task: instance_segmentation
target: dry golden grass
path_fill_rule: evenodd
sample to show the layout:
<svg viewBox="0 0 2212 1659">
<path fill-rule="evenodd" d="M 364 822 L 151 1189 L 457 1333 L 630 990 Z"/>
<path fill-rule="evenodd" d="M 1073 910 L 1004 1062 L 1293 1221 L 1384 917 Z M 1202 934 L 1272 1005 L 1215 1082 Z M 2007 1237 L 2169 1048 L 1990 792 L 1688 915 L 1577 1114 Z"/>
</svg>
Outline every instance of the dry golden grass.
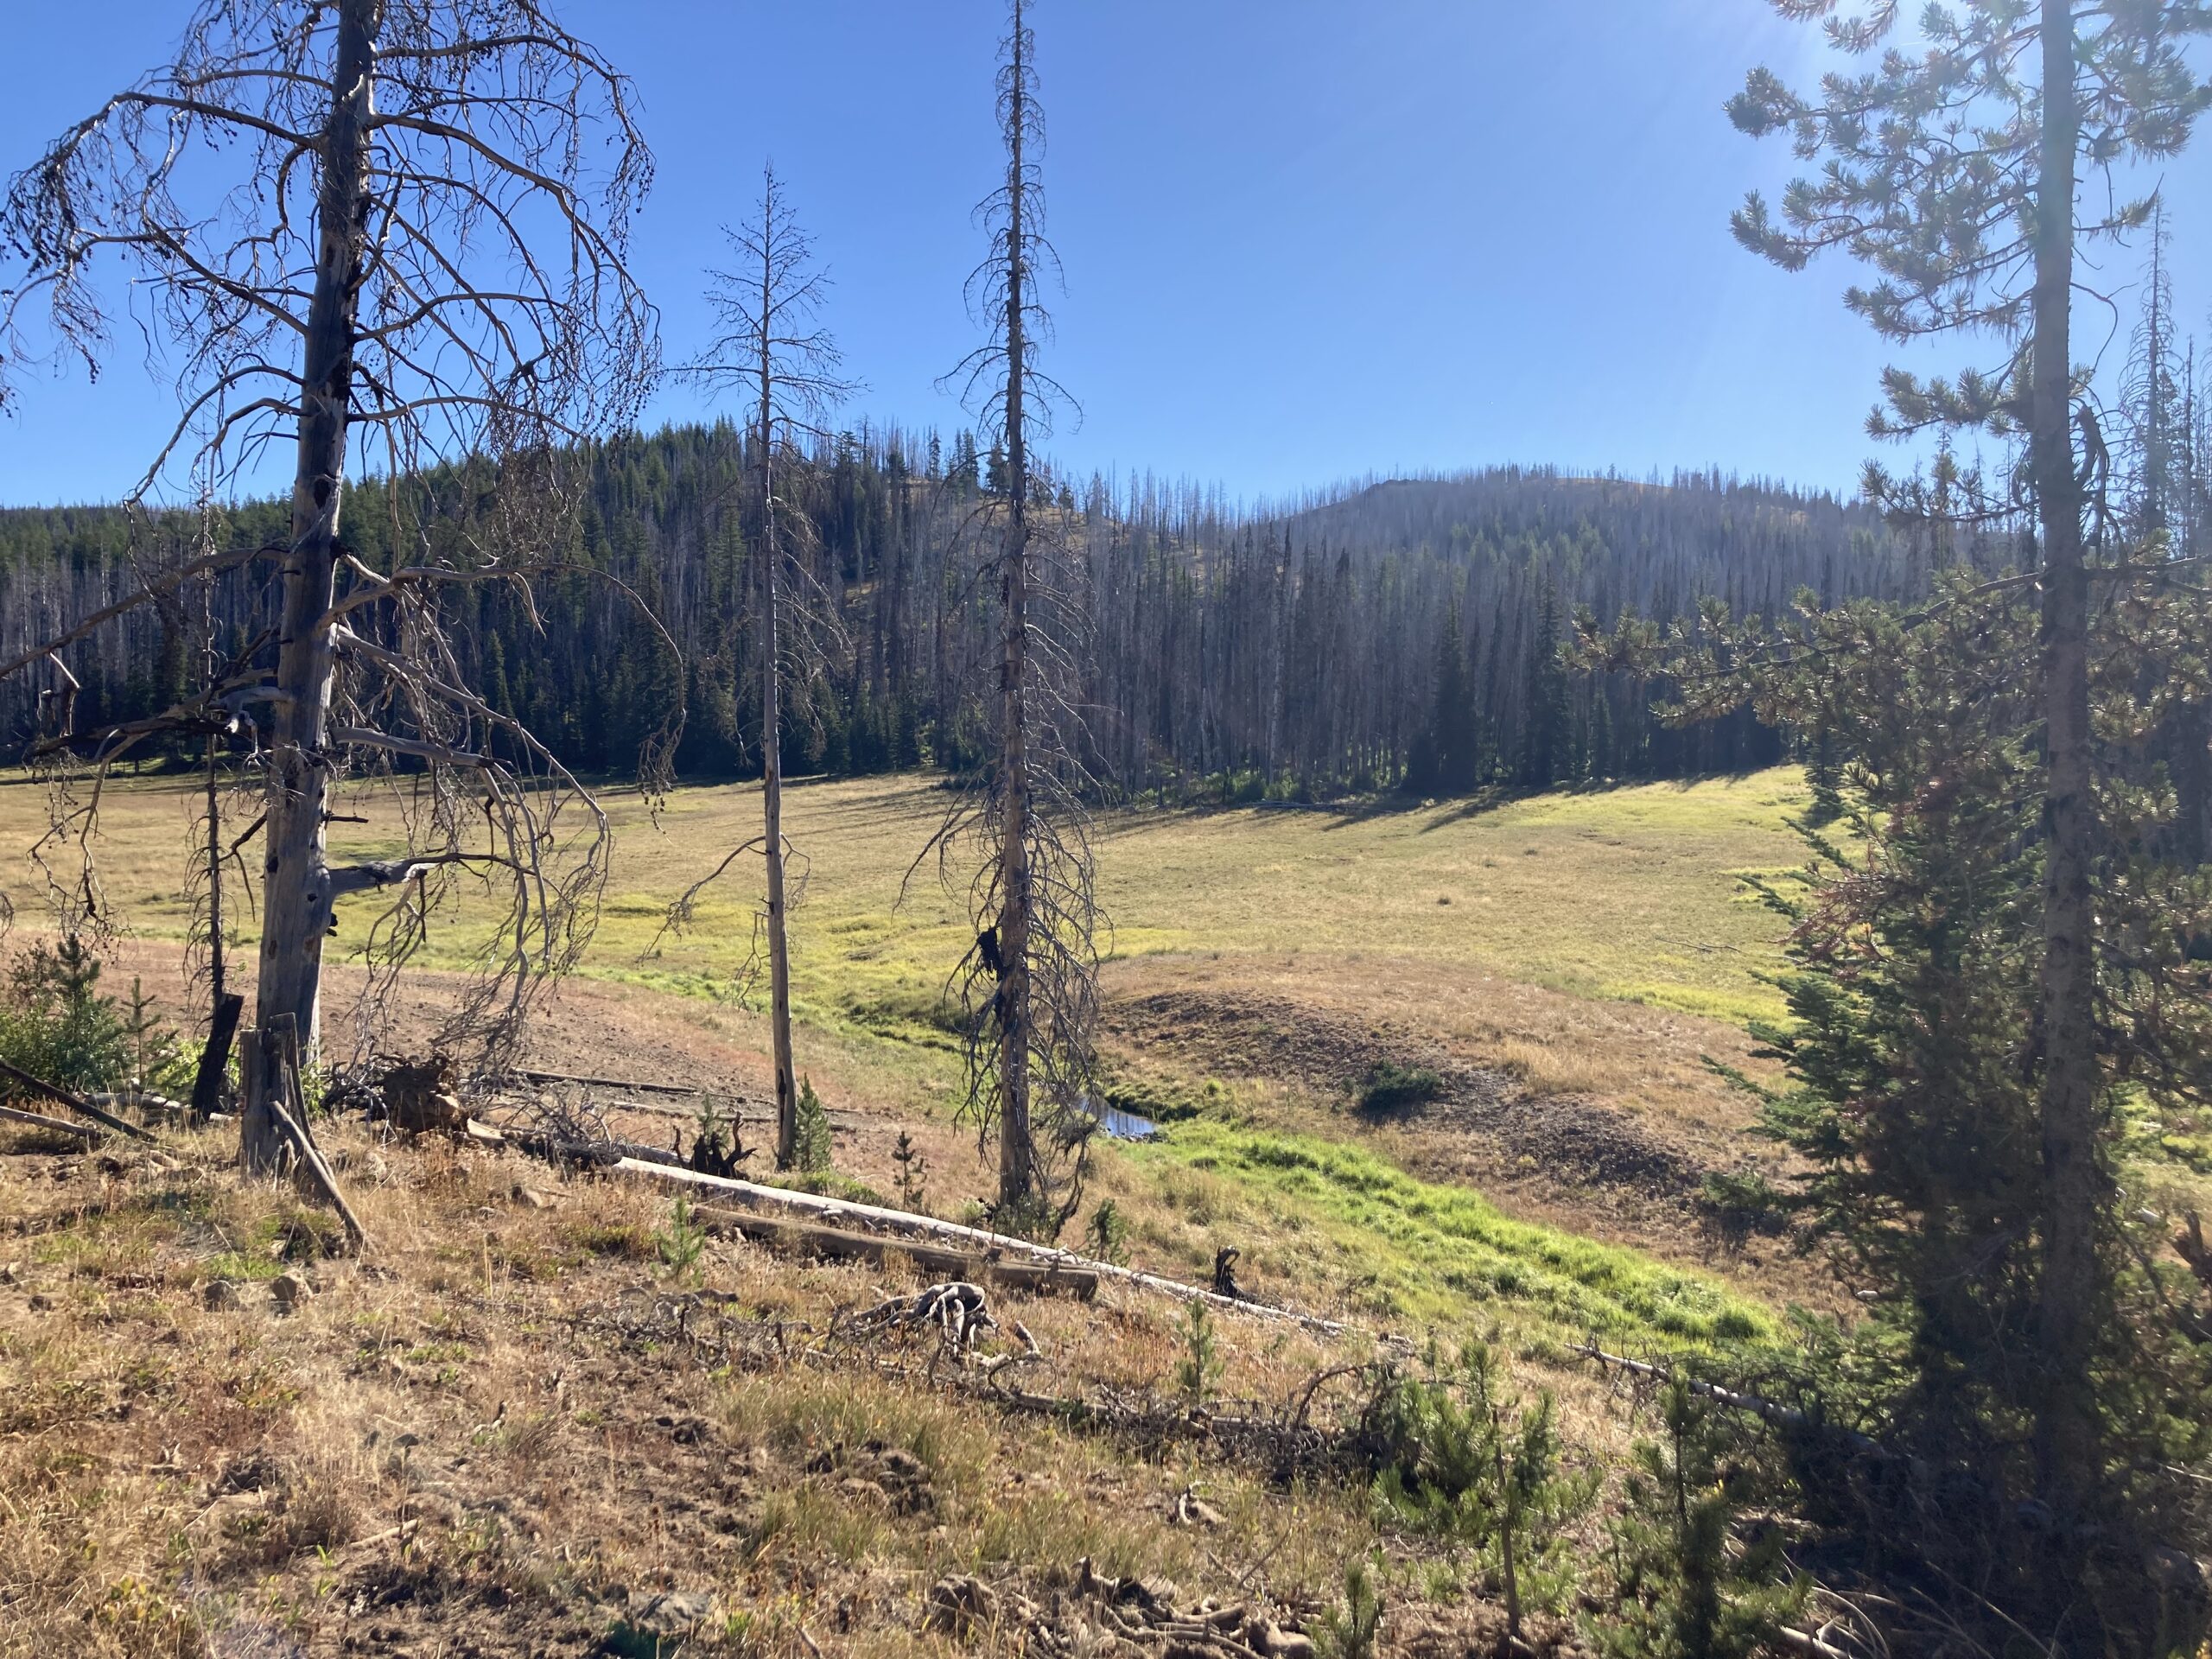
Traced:
<svg viewBox="0 0 2212 1659">
<path fill-rule="evenodd" d="M 0 1140 L 0 1581 L 14 1651 L 199 1654 L 259 1652 L 584 1651 L 661 1591 L 710 1592 L 717 1611 L 696 1651 L 784 1652 L 798 1635 L 854 1654 L 935 1650 L 916 1625 L 923 1592 L 949 1572 L 1034 1582 L 1088 1555 L 1103 1572 L 1163 1574 L 1198 1592 L 1311 1605 L 1379 1540 L 1366 1493 L 1322 1481 L 1285 1484 L 1190 1439 L 1142 1446 L 995 1407 L 931 1374 L 928 1343 L 816 1352 L 809 1334 L 915 1281 L 896 1271 L 795 1262 L 735 1242 L 709 1244 L 696 1294 L 657 1261 L 671 1207 L 649 1186 L 556 1179 L 539 1165 L 442 1144 L 377 1147 L 357 1128 L 325 1131 L 375 1240 L 365 1260 L 346 1257 L 334 1222 L 277 1185 L 240 1180 L 226 1136 L 164 1134 L 158 1148 L 87 1155 L 20 1133 Z M 1171 1302 L 1109 1286 L 1097 1302 L 1013 1302 L 1046 1357 L 1019 1373 L 1027 1389 L 1096 1399 L 1172 1395 L 1187 1317 Z M 1202 1169 L 1113 1161 L 1103 1185 L 1171 1262 L 1191 1263 L 1221 1231 L 1267 1239 L 1242 1188 Z M 1373 1352 L 1364 1335 L 1325 1342 L 1290 1325 L 1219 1316 L 1215 1409 L 1272 1409 L 1319 1370 Z M 1627 1432 L 1624 1414 L 1597 1379 L 1539 1363 L 1521 1367 L 1524 1385 L 1557 1389 L 1576 1460 L 1617 1465 Z M 1459 1570 L 1414 1540 L 1393 1543 L 1392 1599 L 1408 1614 L 1460 1592 Z M 886 1147 L 869 1125 L 839 1140 L 841 1166 L 887 1179 Z M 1176 1495 L 1195 1489 L 1221 1521 L 1203 1531 L 1174 1524 Z M 268 1286 L 285 1274 L 315 1293 L 283 1314 Z M 957 1155 L 952 1131 L 920 1127 L 932 1157 Z M 885 1475 L 897 1453 L 923 1472 L 906 1485 Z M 243 1306 L 211 1305 L 214 1285 L 235 1286 Z M 769 1320 L 789 1323 L 788 1345 L 760 1335 Z"/>
<path fill-rule="evenodd" d="M 446 1148 L 341 1147 L 375 1249 L 365 1261 L 318 1256 L 327 1226 L 276 1186 L 239 1182 L 213 1138 L 107 1159 L 53 1154 L 0 1135 L 0 1584 L 11 1651 L 238 1653 L 281 1641 L 306 1652 L 584 1651 L 626 1618 L 634 1592 L 707 1591 L 717 1603 L 704 1651 L 784 1651 L 799 1630 L 848 1652 L 903 1652 L 932 1645 L 916 1635 L 922 1592 L 942 1573 L 1040 1574 L 1090 1556 L 1104 1570 L 1169 1574 L 1187 1590 L 1316 1597 L 1376 1538 L 1361 1492 L 1288 1488 L 1186 1445 L 1147 1459 L 1116 1440 L 991 1407 L 927 1378 L 925 1344 L 810 1356 L 801 1332 L 787 1353 L 690 1343 L 652 1242 L 671 1224 L 666 1201 L 632 1185 L 553 1182 L 517 1160 Z M 1166 1303 L 1109 1292 L 1099 1304 L 1017 1303 L 1048 1358 L 1023 1370 L 1031 1389 L 1156 1390 L 1173 1368 L 1179 1316 Z M 899 1281 L 865 1269 L 808 1265 L 715 1242 L 686 1321 L 792 1319 L 824 1330 L 835 1309 L 869 1306 Z M 1337 1353 L 1287 1330 L 1225 1320 L 1223 1397 L 1273 1400 Z M 1203 1533 L 1172 1522 L 1174 1496 L 1196 1484 L 1224 1520 Z M 317 1293 L 286 1316 L 257 1282 L 281 1268 Z M 214 1280 L 244 1286 L 245 1306 L 217 1311 L 202 1300 Z M 922 1472 L 904 1485 L 883 1472 L 896 1451 Z M 554 1199 L 544 1210 L 514 1200 L 518 1179 Z"/>
<path fill-rule="evenodd" d="M 1101 893 L 1115 924 L 1107 989 L 1119 1001 L 1155 995 L 1271 996 L 1325 1014 L 1418 1033 L 1471 1064 L 1501 1069 L 1537 1095 L 1579 1097 L 1645 1122 L 1713 1165 L 1762 1154 L 1745 1136 L 1747 1106 L 1702 1065 L 1707 1054 L 1746 1064 L 1740 1017 L 1774 1005 L 1757 971 L 1774 963 L 1775 918 L 1746 899 L 1736 873 L 1794 867 L 1800 850 L 1783 818 L 1802 798 L 1796 775 L 1781 770 L 1745 779 L 1548 796 L 1477 811 L 1459 805 L 1358 813 L 1281 808 L 1106 815 L 1097 829 Z M 963 899 L 914 861 L 944 810 L 944 791 L 912 778 L 802 785 L 790 793 L 791 833 L 810 863 L 792 926 L 802 1065 L 828 1089 L 912 1116 L 948 1105 L 957 1076 L 937 1007 L 947 973 L 968 942 Z M 720 854 L 752 834 L 758 793 L 741 786 L 679 790 L 657 818 L 632 795 L 611 798 L 617 838 L 607 900 L 580 989 L 538 1040 L 541 1064 L 653 1076 L 654 1046 L 629 1033 L 623 996 L 588 987 L 645 983 L 691 1000 L 652 1002 L 671 1050 L 703 1076 L 759 1084 L 762 1030 L 728 995 L 750 947 L 751 874 L 742 870 L 709 896 L 683 938 L 661 932 L 666 906 Z M 156 989 L 175 982 L 174 941 L 187 924 L 180 879 L 194 798 L 185 782 L 140 779 L 110 786 L 98 849 L 109 905 L 141 938 L 119 957 Z M 1621 1230 L 1609 1198 L 1580 1200 L 1572 1166 L 1527 1193 L 1503 1171 L 1440 1142 L 1423 1167 L 1506 1185 L 1509 1202 L 1649 1248 L 1673 1249 L 1679 1217 Z M 0 848 L 27 844 L 46 813 L 42 791 L 19 778 L 0 784 Z M 376 823 L 337 828 L 341 853 L 391 851 L 374 794 L 356 804 Z M 424 967 L 461 961 L 480 925 L 466 918 L 436 933 Z M 0 879 L 29 922 L 39 916 L 37 872 L 0 861 Z M 333 982 L 343 990 L 346 942 L 363 936 L 368 911 L 357 902 L 341 915 Z M 1146 1056 L 1123 1043 L 1114 1058 L 1141 1068 Z M 1255 1074 L 1251 1080 L 1296 1089 L 1299 1078 Z"/>
</svg>

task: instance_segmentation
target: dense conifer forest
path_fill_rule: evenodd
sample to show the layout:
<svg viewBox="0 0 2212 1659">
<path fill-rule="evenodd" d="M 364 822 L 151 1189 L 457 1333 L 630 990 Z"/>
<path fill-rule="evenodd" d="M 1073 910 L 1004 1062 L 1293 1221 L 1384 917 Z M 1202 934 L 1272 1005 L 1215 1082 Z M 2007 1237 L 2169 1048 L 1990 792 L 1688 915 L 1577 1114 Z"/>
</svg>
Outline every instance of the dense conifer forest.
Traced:
<svg viewBox="0 0 2212 1659">
<path fill-rule="evenodd" d="M 1579 613 L 1607 627 L 1625 610 L 1664 620 L 1715 594 L 1739 612 L 1777 613 L 1803 588 L 1821 599 L 1906 596 L 1926 582 L 1926 554 L 1866 508 L 1775 485 L 1692 473 L 1662 482 L 1506 467 L 1447 478 L 1374 481 L 1285 505 L 1243 511 L 1199 488 L 1144 479 L 1033 485 L 1089 557 L 1085 721 L 1093 774 L 1127 798 L 1313 798 L 1399 788 L 1430 796 L 1610 778 L 1667 778 L 1773 764 L 1796 741 L 1742 712 L 1681 728 L 1652 717 L 1666 685 L 1569 671 L 1558 652 Z M 536 625 L 512 588 L 479 586 L 456 637 L 489 702 L 546 737 L 571 766 L 607 774 L 626 772 L 683 695 L 677 774 L 691 779 L 755 776 L 759 753 L 749 555 L 759 531 L 743 434 L 721 425 L 665 429 L 594 448 L 566 558 L 573 572 L 533 584 Z M 847 775 L 974 761 L 976 733 L 958 694 L 986 626 L 959 549 L 963 523 L 994 494 L 1000 463 L 971 437 L 863 429 L 826 442 L 799 480 L 829 672 L 794 689 L 784 734 L 793 772 Z M 200 515 L 133 516 L 108 506 L 0 512 L 0 645 L 17 650 L 132 588 L 134 564 L 164 564 L 201 540 L 252 546 L 276 536 L 283 509 L 270 502 Z M 208 630 L 226 658 L 248 652 L 245 598 L 233 575 L 119 620 L 87 644 L 78 718 L 85 730 L 155 715 L 181 696 Z M 365 484 L 351 532 L 364 558 L 380 564 L 392 536 L 382 485 Z M 28 729 L 36 688 L 22 678 L 0 688 L 7 731 Z M 591 573 L 619 577 L 667 627 L 677 651 L 621 589 Z"/>
</svg>

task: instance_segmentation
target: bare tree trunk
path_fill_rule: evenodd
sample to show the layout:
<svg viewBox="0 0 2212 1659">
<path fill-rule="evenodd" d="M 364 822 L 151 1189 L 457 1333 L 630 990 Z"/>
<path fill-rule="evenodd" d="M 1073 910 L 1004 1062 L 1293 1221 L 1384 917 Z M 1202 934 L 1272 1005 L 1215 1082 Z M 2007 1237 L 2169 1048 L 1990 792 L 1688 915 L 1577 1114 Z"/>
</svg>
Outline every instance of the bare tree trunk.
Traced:
<svg viewBox="0 0 2212 1659">
<path fill-rule="evenodd" d="M 194 1121 L 203 1122 L 214 1112 L 221 1100 L 232 1047 L 242 1007 L 242 998 L 228 991 L 223 902 L 223 855 L 217 767 L 218 740 L 210 734 L 206 746 L 206 791 L 210 1002 L 211 1016 L 209 1033 L 197 1068 L 190 1105 Z"/>
<path fill-rule="evenodd" d="M 785 870 L 781 824 L 782 791 L 779 720 L 781 550 L 775 503 L 772 466 L 773 419 L 773 199 L 765 211 L 759 340 L 759 408 L 756 439 L 759 446 L 764 531 L 762 643 L 763 797 L 767 926 L 771 982 L 771 1014 L 777 1120 L 776 1161 L 779 1168 L 793 1168 L 798 1158 L 797 1101 L 791 1046 Z"/>
<path fill-rule="evenodd" d="M 206 760 L 207 857 L 207 861 L 209 976 L 211 1007 L 219 1009 L 227 994 L 222 899 L 222 856 L 217 766 L 218 741 L 212 734 L 207 740 Z"/>
<path fill-rule="evenodd" d="M 2042 536 L 2043 614 L 2040 646 L 2047 743 L 2044 956 L 2041 984 L 2044 1066 L 2040 1107 L 2045 1186 L 2044 1247 L 2037 1303 L 2044 1373 L 2035 1427 L 2039 1487 L 2063 1520 L 2077 1516 L 2097 1485 L 2099 1436 L 2091 1372 L 2102 1288 L 2097 1237 L 2102 1186 L 2098 1158 L 2091 863 L 2094 835 L 2088 674 L 2088 584 L 2082 533 L 2082 491 L 2072 450 L 2070 323 L 2075 161 L 2079 137 L 2075 29 L 2069 0 L 2043 0 L 2041 10 L 2043 130 L 2037 230 L 2030 456 Z"/>
<path fill-rule="evenodd" d="M 1007 366 L 1004 416 L 1007 454 L 1007 515 L 1001 551 L 1003 620 L 1001 697 L 1001 902 L 997 947 L 1001 970 L 997 993 L 1001 1043 L 999 1203 L 1002 1210 L 1018 1216 L 1033 1198 L 1034 1156 L 1030 1109 L 1029 1063 L 1032 1014 L 1029 965 L 1032 899 L 1029 861 L 1030 797 L 1025 702 L 1028 652 L 1027 478 L 1024 410 L 1025 374 L 1024 105 L 1027 94 L 1022 0 L 1014 0 L 1013 28 L 1005 319 Z"/>
<path fill-rule="evenodd" d="M 318 207 L 318 259 L 303 353 L 297 464 L 292 499 L 291 543 L 282 573 L 283 600 L 270 763 L 271 785 L 264 839 L 264 905 L 256 1022 L 265 1030 L 289 1014 L 299 1034 L 303 1063 L 311 1063 L 319 1033 L 319 992 L 323 940 L 331 925 L 332 896 L 325 842 L 329 775 L 326 747 L 335 653 L 325 618 L 334 598 L 338 524 L 346 459 L 357 307 L 369 201 L 367 142 L 379 0 L 340 0 L 331 114 L 324 130 Z M 283 1136 L 267 1103 L 279 1080 L 266 1075 L 261 1044 L 248 1045 L 240 1159 L 249 1170 L 270 1169 L 283 1158 Z"/>
</svg>

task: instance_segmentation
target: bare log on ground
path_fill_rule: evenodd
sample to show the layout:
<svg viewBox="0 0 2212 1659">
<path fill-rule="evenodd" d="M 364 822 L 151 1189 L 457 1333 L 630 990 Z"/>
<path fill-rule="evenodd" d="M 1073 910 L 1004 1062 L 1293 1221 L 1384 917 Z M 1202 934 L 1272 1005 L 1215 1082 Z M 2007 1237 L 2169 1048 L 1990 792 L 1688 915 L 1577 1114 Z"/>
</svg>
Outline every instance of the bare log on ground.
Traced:
<svg viewBox="0 0 2212 1659">
<path fill-rule="evenodd" d="M 531 1082 L 547 1084 L 568 1084 L 587 1088 L 617 1090 L 632 1093 L 720 1097 L 729 1093 L 692 1084 L 669 1084 L 527 1068 L 512 1068 L 507 1075 Z"/>
<path fill-rule="evenodd" d="M 1224 1297 L 1199 1287 L 1027 1241 L 880 1206 L 836 1199 L 626 1158 L 612 1166 L 612 1173 L 656 1180 L 700 1193 L 715 1193 L 756 1210 L 764 1209 L 846 1223 L 868 1230 L 949 1243 L 971 1249 L 1021 1256 L 1030 1261 L 1090 1273 L 1101 1281 L 1113 1281 L 1257 1319 L 1290 1322 L 1322 1335 L 1341 1336 L 1352 1327 L 1298 1312 L 1250 1300 Z"/>
<path fill-rule="evenodd" d="M 158 1113 L 171 1117 L 181 1116 L 188 1109 L 186 1104 L 153 1091 L 137 1089 L 92 1092 L 85 1096 L 91 1103 L 110 1110 L 131 1110 L 148 1113 Z"/>
<path fill-rule="evenodd" d="M 1684 1379 L 1690 1392 L 1722 1406 L 1756 1415 L 1776 1427 L 1831 1436 L 1860 1454 L 1886 1459 L 1897 1455 L 1872 1438 L 1826 1421 L 1813 1413 L 1694 1378 Z M 1675 1374 L 1664 1367 L 1606 1352 L 1590 1343 L 1571 1351 L 1598 1363 L 1661 1382 L 1675 1381 Z"/>
<path fill-rule="evenodd" d="M 89 1144 L 100 1140 L 103 1131 L 98 1128 L 14 1108 L 0 1106 L 0 1122 L 33 1128 L 82 1140 Z"/>
<path fill-rule="evenodd" d="M 0 1078 L 4 1078 L 33 1093 L 54 1101 L 112 1131 L 137 1140 L 150 1141 L 154 1138 L 148 1131 L 103 1109 L 71 1090 L 45 1081 L 4 1061 L 0 1061 Z"/>
<path fill-rule="evenodd" d="M 709 1231 L 738 1233 L 781 1249 L 801 1251 L 830 1259 L 864 1261 L 880 1265 L 889 1254 L 906 1256 L 922 1270 L 963 1281 L 992 1284 L 1038 1294 L 1065 1294 L 1087 1300 L 1095 1296 L 1098 1281 L 1095 1272 L 1056 1262 L 1011 1262 L 992 1253 L 933 1246 L 912 1238 L 890 1238 L 779 1217 L 757 1215 L 717 1207 L 695 1206 L 693 1219 Z"/>
</svg>

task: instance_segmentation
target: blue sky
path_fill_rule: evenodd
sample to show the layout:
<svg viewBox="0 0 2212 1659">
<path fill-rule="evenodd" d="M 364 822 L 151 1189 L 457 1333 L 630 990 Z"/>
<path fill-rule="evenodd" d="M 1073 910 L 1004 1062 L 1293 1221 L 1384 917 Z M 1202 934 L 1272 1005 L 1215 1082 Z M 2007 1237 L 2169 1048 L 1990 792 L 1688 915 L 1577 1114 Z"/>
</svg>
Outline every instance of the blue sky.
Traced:
<svg viewBox="0 0 2212 1659">
<path fill-rule="evenodd" d="M 1822 56 L 1813 31 L 1777 21 L 1761 0 L 1045 0 L 1037 8 L 1052 232 L 1068 274 L 1049 365 L 1084 404 L 1052 447 L 1069 467 L 1191 475 L 1258 498 L 1364 474 L 1523 461 L 1633 472 L 1707 466 L 1847 490 L 1872 447 L 1860 429 L 1888 349 L 1840 306 L 1852 269 L 1838 259 L 1793 277 L 1736 248 L 1726 217 L 1747 187 L 1777 187 L 1791 170 L 1786 144 L 1737 136 L 1720 108 L 1755 61 L 1807 81 Z M 1002 12 L 995 0 L 895 6 L 887 0 L 568 0 L 557 12 L 637 79 L 659 176 L 637 234 L 638 271 L 663 309 L 671 357 L 683 356 L 705 330 L 701 279 L 772 155 L 837 281 L 826 316 L 868 388 L 847 411 L 918 425 L 960 423 L 958 403 L 935 384 L 976 340 L 961 286 L 981 247 L 969 210 L 995 180 L 989 87 Z M 0 78 L 0 168 L 25 165 L 50 136 L 160 57 L 184 17 L 184 0 L 103 0 L 96 30 L 76 5 L 17 8 Z M 107 498 L 136 479 L 174 405 L 126 350 L 99 385 L 37 378 L 0 435 L 0 503 Z M 2212 141 L 2167 175 L 2184 317 L 2205 323 L 2212 263 Z M 695 397 L 669 392 L 654 419 L 696 415 Z M 1913 360 L 1936 367 L 1960 359 L 1950 345 Z"/>
</svg>

